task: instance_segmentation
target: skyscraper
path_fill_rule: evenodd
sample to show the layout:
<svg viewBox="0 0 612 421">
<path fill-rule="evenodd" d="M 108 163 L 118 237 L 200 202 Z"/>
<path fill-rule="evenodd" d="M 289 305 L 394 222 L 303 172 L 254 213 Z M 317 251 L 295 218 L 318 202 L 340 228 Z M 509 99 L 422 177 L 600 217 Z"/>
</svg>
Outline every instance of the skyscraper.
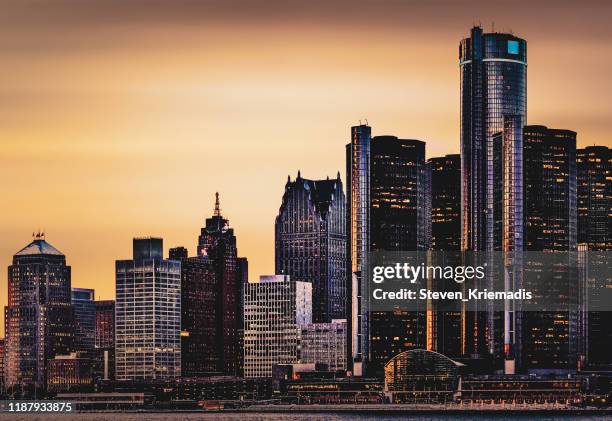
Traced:
<svg viewBox="0 0 612 421">
<path fill-rule="evenodd" d="M 394 136 L 376 136 L 371 139 L 370 152 L 370 235 L 372 252 L 393 252 L 424 251 L 429 248 L 431 240 L 431 214 L 429 210 L 430 190 L 428 168 L 425 159 L 425 142 L 411 139 L 399 139 Z M 425 347 L 426 324 L 424 307 L 422 311 L 371 311 L 369 315 L 369 342 L 371 369 L 382 371 L 384 365 L 395 355 L 409 349 Z"/>
<path fill-rule="evenodd" d="M 199 237 L 197 251 L 198 257 L 206 256 L 212 261 L 217 281 L 217 300 L 216 304 L 218 340 L 222 347 L 221 358 L 222 372 L 228 375 L 239 375 L 241 352 L 238 331 L 241 318 L 238 313 L 240 309 L 240 294 L 242 287 L 242 283 L 239 277 L 237 262 L 237 250 L 236 239 L 233 229 L 229 227 L 229 221 L 221 215 L 218 192 L 216 194 L 215 206 L 213 216 L 207 219 Z"/>
<path fill-rule="evenodd" d="M 461 87 L 461 213 L 462 223 L 461 250 L 482 251 L 503 251 L 508 258 L 503 265 L 520 269 L 520 265 L 512 265 L 512 253 L 522 250 L 523 221 L 522 208 L 523 201 L 522 182 L 522 128 L 526 121 L 527 79 L 526 41 L 511 34 L 495 33 L 484 33 L 481 27 L 473 27 L 469 38 L 460 41 L 459 56 Z M 514 372 L 516 354 L 515 345 L 520 342 L 520 324 L 515 318 L 519 312 L 512 301 L 509 308 L 502 314 L 493 312 L 490 308 L 476 308 L 464 315 L 465 325 L 463 343 L 464 353 L 476 357 L 488 356 L 505 357 L 505 372 Z M 504 285 L 519 289 L 522 275 L 519 270 L 506 271 L 503 281 Z M 495 281 L 489 275 L 490 283 Z"/>
<path fill-rule="evenodd" d="M 244 367 L 244 378 L 271 377 L 273 364 L 290 364 L 299 362 L 299 339 L 301 326 L 312 323 L 312 284 L 308 282 L 294 281 L 285 275 L 275 275 L 271 276 L 261 276 L 259 282 L 246 283 L 245 288 Z"/>
<path fill-rule="evenodd" d="M 336 179 L 316 180 L 303 179 L 298 171 L 298 177 L 293 181 L 288 178 L 279 212 L 275 222 L 275 270 L 277 274 L 289 275 L 292 280 L 310 282 L 313 286 L 313 321 L 320 323 L 329 322 L 333 319 L 345 317 L 346 309 L 347 256 L 346 213 L 345 198 L 339 172 Z"/>
<path fill-rule="evenodd" d="M 67 266 L 65 256 L 45 240 L 43 234 L 36 234 L 33 241 L 14 255 L 12 264 L 8 269 L 8 305 L 5 310 L 6 341 L 5 346 L 5 383 L 7 387 L 16 386 L 44 388 L 46 384 L 46 370 L 48 360 L 58 355 L 67 353 L 73 348 L 73 318 L 71 300 L 71 267 Z"/>
<path fill-rule="evenodd" d="M 461 247 L 461 160 L 459 154 L 452 154 L 441 157 L 435 157 L 428 160 L 431 167 L 431 201 L 432 249 L 440 251 L 459 251 Z"/>
<path fill-rule="evenodd" d="M 91 358 L 91 353 L 94 349 L 95 344 L 96 322 L 96 316 L 94 289 L 72 288 L 72 303 L 74 314 L 74 325 L 75 329 L 74 346 L 75 351 L 84 352 Z"/>
<path fill-rule="evenodd" d="M 577 150 L 578 204 L 578 244 L 585 244 L 589 250 L 612 250 L 612 155 L 609 148 L 605 146 L 589 146 L 585 148 Z"/>
<path fill-rule="evenodd" d="M 361 375 L 363 370 L 363 363 L 369 359 L 369 288 L 366 274 L 368 254 L 370 250 L 370 156 L 371 126 L 361 124 L 351 128 L 351 142 L 346 146 L 347 182 L 347 225 L 349 257 L 348 274 L 348 287 L 351 306 L 351 316 L 348 320 L 350 338 L 348 342 L 349 348 L 348 356 L 350 365 L 355 375 Z"/>
<path fill-rule="evenodd" d="M 531 125 L 523 128 L 524 162 L 524 246 L 525 251 L 568 252 L 577 250 L 576 199 L 576 132 Z M 547 274 L 542 274 L 542 267 L 536 259 L 533 265 L 529 257 L 524 265 L 525 287 L 534 291 L 545 290 L 548 296 L 556 296 L 555 302 L 568 304 L 567 310 L 528 312 L 523 313 L 522 355 L 523 370 L 530 372 L 576 372 L 578 356 L 578 339 L 584 332 L 578 331 L 578 318 L 574 306 L 569 306 L 572 298 L 577 297 L 575 282 L 577 275 L 570 260 L 574 256 L 566 253 L 553 258 L 567 264 L 552 265 Z M 538 288 L 530 286 L 531 282 L 537 282 Z"/>
<path fill-rule="evenodd" d="M 220 338 L 223 334 L 219 330 L 217 306 L 219 291 L 219 284 L 213 262 L 207 256 L 195 257 L 187 257 L 187 249 L 183 247 L 169 249 L 169 258 L 181 262 L 181 356 L 182 369 L 181 373 L 183 377 L 193 377 L 222 372 L 221 358 L 223 350 Z"/>
<path fill-rule="evenodd" d="M 115 356 L 117 380 L 137 380 L 170 379 L 181 376 L 181 351 L 180 334 L 181 312 L 181 262 L 163 259 L 163 240 L 159 238 L 134 238 L 133 243 L 133 260 L 116 260 L 116 306 L 115 310 L 116 330 Z"/>
<path fill-rule="evenodd" d="M 95 302 L 95 339 L 94 368 L 93 372 L 94 376 L 104 379 L 114 379 L 115 359 L 114 360 L 115 344 L 115 300 L 101 300 Z"/>
</svg>

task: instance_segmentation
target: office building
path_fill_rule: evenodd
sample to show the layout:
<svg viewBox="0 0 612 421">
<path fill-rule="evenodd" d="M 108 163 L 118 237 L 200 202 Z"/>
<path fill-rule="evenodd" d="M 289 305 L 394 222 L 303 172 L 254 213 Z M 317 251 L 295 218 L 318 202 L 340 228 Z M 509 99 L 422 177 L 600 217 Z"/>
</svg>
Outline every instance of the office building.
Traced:
<svg viewBox="0 0 612 421">
<path fill-rule="evenodd" d="M 361 124 L 351 128 L 351 141 L 346 147 L 347 180 L 346 184 L 347 192 L 347 225 L 349 260 L 347 274 L 347 294 L 351 304 L 350 315 L 348 319 L 350 339 L 348 343 L 349 349 L 348 353 L 349 367 L 354 375 L 362 375 L 364 362 L 368 360 L 370 355 L 369 346 L 369 292 L 368 280 L 365 272 L 368 266 L 368 255 L 370 251 L 370 162 L 371 126 Z"/>
<path fill-rule="evenodd" d="M 58 355 L 48 361 L 48 371 L 47 390 L 51 393 L 65 392 L 86 391 L 92 388 L 93 381 L 91 360 L 88 353 L 75 352 L 65 355 Z"/>
<path fill-rule="evenodd" d="M 218 192 L 216 194 L 214 212 L 212 217 L 206 219 L 205 224 L 198 239 L 197 255 L 200 257 L 207 256 L 213 264 L 216 278 L 218 283 L 216 310 L 218 317 L 216 318 L 218 338 L 222 351 L 220 355 L 222 372 L 227 375 L 235 375 L 239 374 L 241 364 L 240 359 L 242 354 L 239 337 L 239 324 L 242 318 L 239 314 L 240 306 L 240 294 L 242 286 L 238 271 L 238 260 L 236 238 L 233 229 L 229 227 L 229 221 L 221 215 Z"/>
<path fill-rule="evenodd" d="M 180 334 L 181 312 L 181 261 L 163 260 L 163 240 L 159 238 L 134 238 L 133 243 L 133 260 L 116 260 L 115 355 L 115 375 L 117 380 L 138 380 L 169 379 L 181 377 L 181 351 Z"/>
<path fill-rule="evenodd" d="M 114 379 L 114 374 L 115 362 L 114 358 L 115 338 L 115 300 L 100 300 L 94 302 L 95 308 L 95 345 L 93 365 L 93 374 L 95 378 L 99 378 L 107 380 Z"/>
<path fill-rule="evenodd" d="M 95 345 L 96 323 L 96 314 L 94 289 L 72 288 L 72 303 L 74 315 L 74 346 L 76 351 L 90 353 L 93 351 Z"/>
<path fill-rule="evenodd" d="M 339 173 L 335 179 L 313 180 L 302 178 L 299 171 L 297 178 L 293 181 L 288 178 L 279 212 L 275 222 L 275 270 L 277 274 L 289 275 L 292 280 L 310 282 L 313 287 L 313 320 L 318 323 L 329 322 L 333 319 L 346 317 L 347 248 L 346 221 L 346 207 L 345 198 Z"/>
<path fill-rule="evenodd" d="M 291 364 L 299 362 L 299 345 L 300 327 L 312 323 L 312 284 L 308 282 L 294 281 L 287 275 L 260 276 L 259 282 L 245 284 L 244 301 L 245 310 L 244 341 L 244 378 L 272 377 L 272 366 L 276 364 Z"/>
<path fill-rule="evenodd" d="M 461 247 L 461 160 L 459 154 L 451 154 L 441 157 L 436 157 L 428 159 L 431 169 L 431 201 L 432 249 L 439 251 L 459 251 Z"/>
<path fill-rule="evenodd" d="M 33 241 L 14 255 L 12 264 L 8 269 L 8 304 L 5 310 L 5 383 L 7 387 L 16 386 L 44 389 L 46 385 L 47 361 L 59 355 L 68 353 L 73 347 L 73 316 L 71 300 L 71 267 L 66 265 L 66 256 L 46 241 L 43 234 L 37 233 Z"/>
<path fill-rule="evenodd" d="M 327 370 L 332 372 L 341 371 L 345 371 L 347 367 L 346 352 L 347 348 L 346 343 L 348 336 L 345 319 L 336 319 L 329 323 L 314 323 L 302 326 L 300 330 L 300 363 L 307 364 L 323 364 Z"/>
</svg>

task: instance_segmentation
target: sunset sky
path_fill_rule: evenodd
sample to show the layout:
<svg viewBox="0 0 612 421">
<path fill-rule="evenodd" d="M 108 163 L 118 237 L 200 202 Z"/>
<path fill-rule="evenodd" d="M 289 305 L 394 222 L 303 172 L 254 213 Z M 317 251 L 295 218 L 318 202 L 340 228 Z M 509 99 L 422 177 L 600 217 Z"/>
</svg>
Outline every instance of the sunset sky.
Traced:
<svg viewBox="0 0 612 421">
<path fill-rule="evenodd" d="M 219 190 L 222 210 L 237 234 L 239 254 L 249 258 L 251 280 L 274 271 L 274 222 L 288 174 L 320 179 L 344 170 L 344 146 L 349 140 L 350 126 L 367 119 L 374 133 L 426 140 L 428 157 L 459 152 L 459 84 L 458 43 L 479 22 L 486 30 L 511 31 L 528 41 L 528 123 L 577 130 L 579 146 L 598 144 L 612 145 L 612 42 L 612 2 L 606 1 L 291 1 L 149 1 L 123 0 L 0 1 L 0 175 L 2 183 L 0 230 L 0 306 L 7 300 L 7 270 L 13 254 L 30 241 L 32 230 L 45 230 L 49 242 L 66 254 L 73 271 L 72 286 L 95 288 L 98 298 L 114 298 L 114 260 L 131 257 L 131 237 L 146 235 L 163 236 L 165 249 L 183 244 L 194 255 L 200 227 L 213 210 L 214 192 Z"/>
</svg>

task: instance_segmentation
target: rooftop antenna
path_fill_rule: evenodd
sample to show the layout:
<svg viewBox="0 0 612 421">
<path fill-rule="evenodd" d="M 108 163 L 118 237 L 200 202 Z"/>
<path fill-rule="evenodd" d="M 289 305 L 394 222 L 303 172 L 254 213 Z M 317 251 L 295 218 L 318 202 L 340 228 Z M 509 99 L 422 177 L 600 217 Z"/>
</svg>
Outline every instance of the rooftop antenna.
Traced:
<svg viewBox="0 0 612 421">
<path fill-rule="evenodd" d="M 366 125 L 369 125 L 367 118 L 365 119 Z"/>
<path fill-rule="evenodd" d="M 495 23 L 496 22 L 492 21 L 492 33 L 495 33 Z"/>
<path fill-rule="evenodd" d="M 215 201 L 214 216 L 216 216 L 220 217 L 221 215 L 220 211 L 219 194 L 217 191 L 215 194 Z"/>
</svg>

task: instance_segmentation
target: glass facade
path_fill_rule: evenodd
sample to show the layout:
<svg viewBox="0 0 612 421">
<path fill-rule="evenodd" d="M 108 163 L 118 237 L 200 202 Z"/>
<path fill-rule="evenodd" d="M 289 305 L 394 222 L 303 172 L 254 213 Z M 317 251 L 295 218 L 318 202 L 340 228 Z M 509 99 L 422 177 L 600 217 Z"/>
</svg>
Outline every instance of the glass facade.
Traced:
<svg viewBox="0 0 612 421">
<path fill-rule="evenodd" d="M 349 249 L 349 296 L 352 304 L 349 330 L 351 335 L 349 356 L 352 356 L 353 370 L 356 374 L 361 372 L 363 362 L 369 359 L 369 309 L 368 300 L 362 298 L 369 297 L 368 283 L 363 274 L 367 267 L 367 259 L 371 244 L 370 235 L 370 159 L 371 127 L 364 125 L 351 127 L 351 142 L 346 146 L 347 160 L 347 218 Z"/>
<path fill-rule="evenodd" d="M 181 349 L 180 336 L 181 314 L 181 261 L 162 260 L 163 251 L 161 239 L 134 239 L 134 256 L 139 259 L 116 261 L 116 303 L 115 312 L 116 328 L 115 332 L 116 338 L 115 371 L 117 380 L 137 380 L 170 379 L 181 376 Z"/>
<path fill-rule="evenodd" d="M 293 182 L 288 178 L 279 213 L 275 222 L 275 270 L 277 274 L 289 275 L 293 280 L 311 282 L 313 286 L 313 321 L 319 323 L 329 322 L 333 319 L 346 317 L 347 248 L 346 221 L 346 202 L 339 173 L 336 179 L 318 180 L 303 179 L 299 173 L 297 179 Z"/>
<path fill-rule="evenodd" d="M 94 349 L 95 343 L 96 315 L 94 289 L 72 288 L 72 303 L 74 314 L 75 337 L 74 342 L 75 350 L 78 351 L 91 353 Z"/>
</svg>

